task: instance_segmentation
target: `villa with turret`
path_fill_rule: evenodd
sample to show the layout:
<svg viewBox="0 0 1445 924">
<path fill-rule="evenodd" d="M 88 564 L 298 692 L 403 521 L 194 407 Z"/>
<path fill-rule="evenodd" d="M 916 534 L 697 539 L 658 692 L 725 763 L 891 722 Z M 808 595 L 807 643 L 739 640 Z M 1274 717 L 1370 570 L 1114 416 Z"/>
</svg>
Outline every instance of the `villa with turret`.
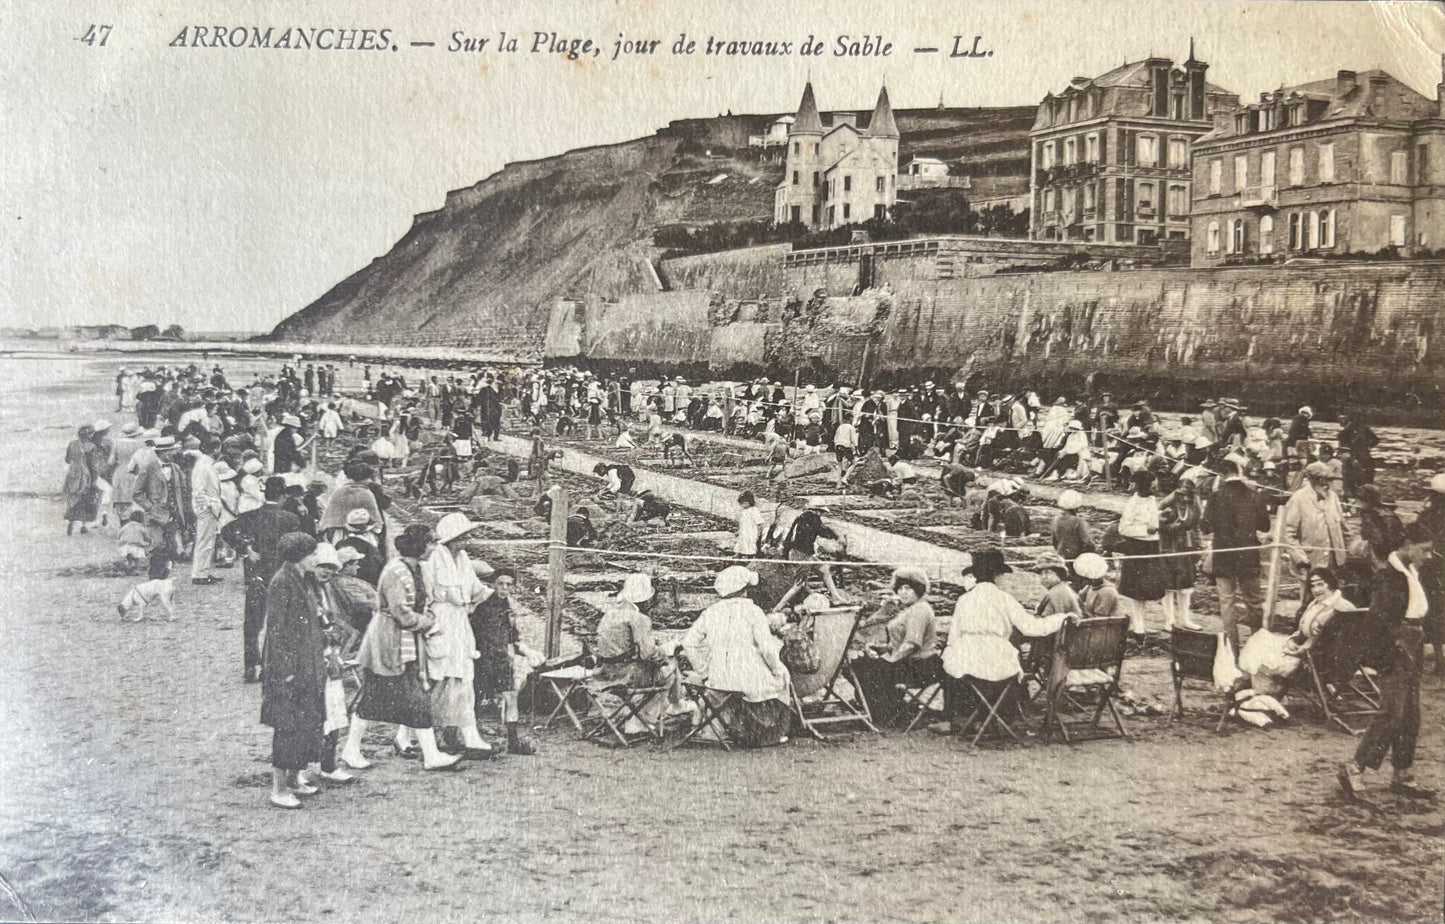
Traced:
<svg viewBox="0 0 1445 924">
<path fill-rule="evenodd" d="M 886 87 L 882 88 L 868 123 L 860 126 L 855 112 L 832 113 L 826 124 L 817 106 L 810 81 L 805 87 L 797 113 L 787 131 L 786 173 L 775 192 L 774 220 L 779 224 L 798 222 L 812 229 L 832 228 L 874 219 L 888 219 L 896 202 L 899 132 L 890 104 Z"/>
</svg>

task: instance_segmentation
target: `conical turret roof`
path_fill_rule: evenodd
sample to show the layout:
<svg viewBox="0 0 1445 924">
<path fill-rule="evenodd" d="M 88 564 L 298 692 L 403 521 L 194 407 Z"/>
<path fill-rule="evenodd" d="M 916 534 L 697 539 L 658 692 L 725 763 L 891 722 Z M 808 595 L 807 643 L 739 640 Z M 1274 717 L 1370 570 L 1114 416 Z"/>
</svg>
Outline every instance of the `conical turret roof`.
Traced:
<svg viewBox="0 0 1445 924">
<path fill-rule="evenodd" d="M 823 134 L 823 126 L 810 80 L 805 86 L 795 121 L 790 130 L 790 134 L 807 133 Z"/>
<path fill-rule="evenodd" d="M 869 136 L 880 137 L 899 138 L 899 131 L 893 113 L 885 85 L 881 89 L 867 132 Z"/>
</svg>

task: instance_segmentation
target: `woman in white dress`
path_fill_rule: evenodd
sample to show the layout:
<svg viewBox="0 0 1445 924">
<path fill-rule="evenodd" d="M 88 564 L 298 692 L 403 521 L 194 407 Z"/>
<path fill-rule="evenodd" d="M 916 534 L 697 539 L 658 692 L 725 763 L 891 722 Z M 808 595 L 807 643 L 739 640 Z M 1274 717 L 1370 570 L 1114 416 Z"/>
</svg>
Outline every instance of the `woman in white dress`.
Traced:
<svg viewBox="0 0 1445 924">
<path fill-rule="evenodd" d="M 452 727 L 458 729 L 466 757 L 489 758 L 497 753 L 480 735 L 475 714 L 473 684 L 477 650 L 469 616 L 473 608 L 491 595 L 492 590 L 480 580 L 464 547 L 466 536 L 479 525 L 461 513 L 451 513 L 441 519 L 436 527 L 437 545 L 421 566 L 424 588 L 435 622 L 434 632 L 426 638 L 426 678 L 430 683 L 432 718 L 435 727 Z"/>
<path fill-rule="evenodd" d="M 1258 693 L 1277 696 L 1286 688 L 1289 678 L 1298 670 L 1306 652 L 1315 642 L 1321 631 L 1337 612 L 1357 609 L 1341 592 L 1336 575 L 1330 568 L 1316 568 L 1310 572 L 1308 580 L 1311 599 L 1303 605 L 1296 631 L 1290 634 L 1264 630 L 1253 633 L 1242 648 L 1239 657 L 1240 670 L 1251 677 L 1251 688 Z"/>
<path fill-rule="evenodd" d="M 741 701 L 727 721 L 739 745 L 753 747 L 785 743 L 793 720 L 790 699 L 791 677 L 780 659 L 781 641 L 773 635 L 765 612 L 744 593 L 759 582 L 757 573 L 743 566 L 730 566 L 717 575 L 715 589 L 721 599 L 703 611 L 681 641 L 682 650 L 709 689 L 742 693 Z"/>
</svg>

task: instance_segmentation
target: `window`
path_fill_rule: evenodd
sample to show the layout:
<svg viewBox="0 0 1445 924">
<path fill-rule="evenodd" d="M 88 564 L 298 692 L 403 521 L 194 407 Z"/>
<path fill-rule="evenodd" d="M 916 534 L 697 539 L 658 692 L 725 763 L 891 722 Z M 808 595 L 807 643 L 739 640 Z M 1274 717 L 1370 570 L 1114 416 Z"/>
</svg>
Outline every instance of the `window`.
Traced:
<svg viewBox="0 0 1445 924">
<path fill-rule="evenodd" d="M 1220 231 L 1218 221 L 1211 221 L 1208 226 L 1207 237 L 1207 252 L 1212 255 L 1218 253 L 1220 244 Z"/>
<path fill-rule="evenodd" d="M 1316 240 L 1316 246 L 1322 248 L 1333 248 L 1335 244 L 1334 226 L 1335 209 L 1322 209 L 1317 213 L 1318 229 Z"/>
<path fill-rule="evenodd" d="M 1139 135 L 1137 141 L 1137 163 L 1141 166 L 1156 166 L 1158 162 L 1158 140 L 1156 136 L 1150 135 Z"/>
<path fill-rule="evenodd" d="M 812 176 L 812 183 L 813 187 L 818 188 L 821 184 L 821 177 L 820 173 L 815 171 Z"/>
<path fill-rule="evenodd" d="M 850 218 L 850 205 L 845 203 L 842 207 L 842 211 L 843 219 L 846 223 Z"/>
<path fill-rule="evenodd" d="M 1335 179 L 1334 156 L 1334 143 L 1322 143 L 1318 149 L 1317 178 L 1319 183 L 1333 183 Z"/>
<path fill-rule="evenodd" d="M 875 191 L 881 193 L 886 191 L 885 177 L 881 175 L 876 176 Z"/>
<path fill-rule="evenodd" d="M 818 153 L 819 148 L 819 144 L 815 142 L 811 146 L 811 153 L 816 156 Z"/>
<path fill-rule="evenodd" d="M 1304 245 L 1306 249 L 1314 249 L 1320 245 L 1320 213 L 1312 211 L 1307 213 L 1307 236 Z"/>
<path fill-rule="evenodd" d="M 1234 182 L 1236 191 L 1242 190 L 1248 183 L 1248 156 L 1245 154 L 1235 155 L 1234 162 Z"/>
<path fill-rule="evenodd" d="M 1043 143 L 1041 159 L 1042 169 L 1048 170 L 1054 166 L 1054 142 L 1051 141 Z"/>
<path fill-rule="evenodd" d="M 1276 153 L 1272 150 L 1268 150 L 1261 153 L 1260 164 L 1260 182 L 1262 186 L 1271 187 L 1275 186 L 1276 162 Z"/>
<path fill-rule="evenodd" d="M 1298 126 L 1303 124 L 1304 120 L 1304 104 L 1296 103 L 1287 107 L 1288 124 L 1291 126 Z"/>
<path fill-rule="evenodd" d="M 1243 254 L 1245 246 L 1245 225 L 1243 219 L 1235 219 L 1230 222 L 1230 233 L 1229 248 L 1228 252 L 1235 254 Z"/>
<path fill-rule="evenodd" d="M 831 226 L 835 225 L 836 221 L 836 214 L 834 206 L 828 206 L 828 224 Z"/>
<path fill-rule="evenodd" d="M 843 188 L 844 192 L 851 191 L 852 187 L 851 182 L 851 175 L 844 174 L 843 179 Z"/>
<path fill-rule="evenodd" d="M 1064 165 L 1071 165 L 1077 162 L 1077 142 L 1075 138 L 1069 138 L 1064 141 L 1063 156 L 1063 161 Z"/>
<path fill-rule="evenodd" d="M 1390 154 L 1390 184 L 1403 185 L 1407 183 L 1407 156 L 1405 151 L 1397 151 Z"/>
<path fill-rule="evenodd" d="M 1186 139 L 1174 138 L 1168 142 L 1168 167 L 1182 168 L 1188 166 L 1187 160 L 1188 154 Z"/>
<path fill-rule="evenodd" d="M 800 155 L 801 151 L 801 144 L 798 142 L 793 142 L 793 155 Z"/>
<path fill-rule="evenodd" d="M 1172 118 L 1176 120 L 1184 120 L 1184 95 L 1176 93 L 1173 97 L 1172 102 Z"/>
<path fill-rule="evenodd" d="M 1258 250 L 1261 255 L 1269 254 L 1273 252 L 1272 236 L 1273 232 L 1273 216 L 1265 215 L 1260 218 L 1258 233 L 1259 238 L 1258 245 Z"/>
<path fill-rule="evenodd" d="M 1189 211 L 1187 188 L 1181 184 L 1170 185 L 1168 192 L 1168 211 L 1171 216 L 1186 216 Z"/>
<path fill-rule="evenodd" d="M 1089 163 L 1098 163 L 1100 159 L 1099 146 L 1099 137 L 1097 133 L 1086 136 L 1085 143 L 1085 160 Z"/>
<path fill-rule="evenodd" d="M 1288 169 L 1290 186 L 1299 186 L 1304 184 L 1304 148 L 1297 146 L 1289 149 Z"/>
<path fill-rule="evenodd" d="M 813 204 L 811 210 L 811 221 L 814 226 L 820 223 L 820 216 L 821 206 L 817 204 Z"/>
<path fill-rule="evenodd" d="M 1304 223 L 1301 213 L 1292 213 L 1289 217 L 1289 250 L 1300 250 L 1304 248 Z"/>
<path fill-rule="evenodd" d="M 1210 159 L 1209 166 L 1209 195 L 1220 195 L 1222 186 L 1222 160 L 1218 158 Z"/>
<path fill-rule="evenodd" d="M 873 217 L 878 220 L 882 220 L 886 218 L 885 207 L 883 204 L 875 204 Z"/>
<path fill-rule="evenodd" d="M 1235 123 L 1234 128 L 1235 134 L 1240 135 L 1248 133 L 1248 117 L 1246 113 L 1241 112 L 1235 115 L 1234 120 Z"/>
<path fill-rule="evenodd" d="M 1141 212 L 1153 212 L 1155 205 L 1155 184 L 1148 182 L 1143 182 L 1138 185 L 1137 190 L 1137 209 Z"/>
<path fill-rule="evenodd" d="M 1404 246 L 1406 237 L 1406 216 L 1402 214 L 1392 215 L 1390 219 L 1390 244 L 1393 246 Z"/>
<path fill-rule="evenodd" d="M 1084 195 L 1084 209 L 1087 211 L 1093 211 L 1096 207 L 1096 190 L 1094 184 L 1090 183 L 1083 187 Z"/>
<path fill-rule="evenodd" d="M 1417 145 L 1416 158 L 1416 180 L 1417 184 L 1423 185 L 1429 182 L 1428 163 L 1428 144 L 1421 143 Z"/>
<path fill-rule="evenodd" d="M 796 186 L 799 185 L 799 171 L 792 171 L 792 185 Z"/>
<path fill-rule="evenodd" d="M 1044 211 L 1053 211 L 1055 207 L 1055 193 L 1054 189 L 1050 188 L 1044 190 Z"/>
<path fill-rule="evenodd" d="M 1076 190 L 1072 187 L 1068 187 L 1063 190 L 1062 195 L 1062 208 L 1066 215 L 1071 215 L 1075 212 L 1076 204 Z"/>
<path fill-rule="evenodd" d="M 794 223 L 800 223 L 801 219 L 801 207 L 796 205 L 791 207 L 791 221 Z"/>
</svg>

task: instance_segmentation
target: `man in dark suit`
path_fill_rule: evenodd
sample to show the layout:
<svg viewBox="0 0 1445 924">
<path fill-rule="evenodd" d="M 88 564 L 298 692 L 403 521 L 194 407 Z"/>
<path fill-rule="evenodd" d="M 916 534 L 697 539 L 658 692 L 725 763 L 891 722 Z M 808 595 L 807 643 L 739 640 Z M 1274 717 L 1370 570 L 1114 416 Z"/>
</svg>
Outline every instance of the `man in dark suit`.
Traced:
<svg viewBox="0 0 1445 924">
<path fill-rule="evenodd" d="M 264 627 L 267 589 L 270 580 L 280 566 L 281 560 L 277 547 L 280 537 L 288 533 L 304 531 L 302 520 L 280 506 L 286 491 L 285 481 L 277 475 L 268 478 L 264 487 L 264 503 L 261 507 L 242 513 L 222 528 L 220 537 L 242 555 L 245 586 L 243 629 L 244 681 L 259 682 L 261 665 L 261 635 Z"/>
<path fill-rule="evenodd" d="M 1427 525 L 1418 521 L 1407 527 L 1402 545 L 1388 557 L 1385 567 L 1375 572 L 1370 590 L 1370 618 L 1376 643 L 1370 662 L 1376 667 L 1381 696 L 1380 711 L 1357 746 L 1354 758 L 1341 766 L 1336 776 L 1346 797 L 1354 802 L 1366 770 L 1378 769 L 1389 752 L 1394 771 L 1390 791 L 1409 798 L 1428 799 L 1435 793 L 1414 783 L 1412 772 L 1420 723 L 1419 689 L 1424 645 L 1423 623 L 1428 611 L 1428 601 L 1417 569 L 1431 558 L 1433 538 Z"/>
<path fill-rule="evenodd" d="M 1213 573 L 1218 594 L 1221 619 L 1237 656 L 1240 649 L 1239 622 L 1255 628 L 1261 627 L 1262 601 L 1259 578 L 1260 562 L 1258 533 L 1270 529 L 1270 517 L 1262 495 L 1245 481 L 1237 464 L 1230 459 L 1219 463 L 1224 480 L 1214 493 L 1202 518 L 1201 531 L 1213 534 L 1213 547 L 1217 549 L 1241 549 L 1241 551 L 1222 551 L 1213 553 Z"/>
</svg>

